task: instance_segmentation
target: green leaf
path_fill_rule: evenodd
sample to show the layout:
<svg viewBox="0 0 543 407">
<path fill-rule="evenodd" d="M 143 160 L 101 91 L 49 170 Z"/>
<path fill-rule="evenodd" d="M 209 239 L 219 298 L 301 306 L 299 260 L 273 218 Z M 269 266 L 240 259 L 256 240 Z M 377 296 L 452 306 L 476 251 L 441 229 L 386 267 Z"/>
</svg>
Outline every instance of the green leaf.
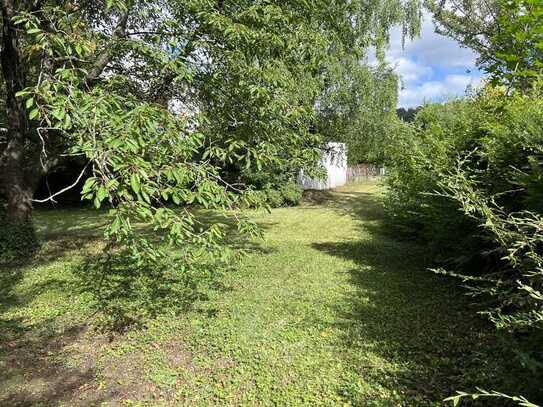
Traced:
<svg viewBox="0 0 543 407">
<path fill-rule="evenodd" d="M 39 111 L 38 109 L 33 109 L 30 113 L 29 115 L 29 119 L 32 120 L 38 117 L 39 115 Z"/>
<path fill-rule="evenodd" d="M 72 121 L 71 120 L 71 116 L 68 114 L 65 115 L 64 125 L 65 129 L 70 129 Z"/>
<path fill-rule="evenodd" d="M 84 194 L 88 193 L 92 190 L 96 183 L 96 179 L 94 178 L 88 178 L 85 183 L 82 190 L 82 194 Z"/>
<path fill-rule="evenodd" d="M 104 200 L 108 195 L 108 191 L 104 186 L 100 186 L 100 187 L 97 192 L 97 198 L 100 202 Z"/>
<path fill-rule="evenodd" d="M 63 121 L 65 117 L 66 113 L 64 109 L 60 108 L 59 108 L 52 111 L 52 115 L 59 121 Z"/>
<path fill-rule="evenodd" d="M 140 180 L 137 174 L 132 174 L 130 178 L 130 182 L 132 190 L 137 194 L 140 192 L 141 188 Z"/>
</svg>

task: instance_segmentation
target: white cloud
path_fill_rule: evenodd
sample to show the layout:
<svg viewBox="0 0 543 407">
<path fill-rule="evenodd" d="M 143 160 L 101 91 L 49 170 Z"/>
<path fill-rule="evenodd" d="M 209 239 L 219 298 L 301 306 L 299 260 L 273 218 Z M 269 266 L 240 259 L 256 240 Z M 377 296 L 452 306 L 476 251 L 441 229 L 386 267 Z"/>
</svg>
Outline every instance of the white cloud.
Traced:
<svg viewBox="0 0 543 407">
<path fill-rule="evenodd" d="M 400 76 L 404 82 L 413 82 L 432 75 L 432 71 L 431 67 L 427 66 L 422 66 L 411 60 L 403 57 L 400 57 L 395 60 L 389 60 L 390 64 L 395 68 L 395 70 Z"/>
<path fill-rule="evenodd" d="M 423 20 L 421 32 L 421 36 L 413 40 L 406 39 L 405 48 L 402 49 L 401 33 L 401 29 L 394 29 L 391 34 L 390 50 L 386 53 L 389 58 L 394 59 L 408 55 L 409 57 L 416 58 L 417 62 L 424 65 L 430 65 L 438 62 L 446 66 L 469 68 L 473 67 L 475 62 L 476 56 L 471 50 L 462 47 L 455 41 L 447 37 L 435 33 L 434 26 L 431 15 L 425 12 L 423 16 Z"/>
<path fill-rule="evenodd" d="M 426 101 L 440 101 L 450 97 L 463 95 L 468 85 L 475 86 L 480 82 L 481 73 L 475 69 L 476 56 L 472 51 L 462 47 L 455 41 L 435 33 L 433 23 L 429 14 L 425 12 L 422 27 L 421 37 L 412 41 L 407 40 L 403 49 L 400 29 L 394 29 L 391 34 L 390 48 L 386 54 L 386 59 L 400 76 L 402 81 L 402 89 L 399 96 L 399 105 L 403 107 L 417 106 Z"/>
<path fill-rule="evenodd" d="M 475 77 L 468 75 L 451 74 L 439 81 L 430 81 L 424 82 L 418 85 L 407 87 L 400 92 L 399 99 L 399 106 L 406 107 L 417 106 L 427 102 L 439 102 L 465 95 L 465 93 L 468 87 L 477 87 L 481 81 L 481 77 Z"/>
</svg>

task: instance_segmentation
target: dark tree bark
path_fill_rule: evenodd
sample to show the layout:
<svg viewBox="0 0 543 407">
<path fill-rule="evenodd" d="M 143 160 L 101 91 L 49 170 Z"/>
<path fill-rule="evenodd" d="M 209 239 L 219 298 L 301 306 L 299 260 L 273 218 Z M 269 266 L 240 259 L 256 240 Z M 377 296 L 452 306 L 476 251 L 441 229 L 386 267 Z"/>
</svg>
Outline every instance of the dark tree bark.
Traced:
<svg viewBox="0 0 543 407">
<path fill-rule="evenodd" d="M 17 224 L 31 221 L 33 196 L 42 178 L 58 160 L 51 156 L 44 164 L 45 157 L 41 157 L 41 151 L 45 148 L 32 125 L 27 113 L 24 100 L 15 96 L 20 91 L 27 87 L 27 75 L 21 54 L 20 41 L 20 29 L 15 26 L 12 19 L 18 11 L 15 0 L 0 0 L 2 16 L 2 32 L 0 58 L 6 93 L 5 98 L 7 125 L 5 142 L 0 150 L 0 191 L 7 199 L 6 213 L 8 222 Z M 98 54 L 84 82 L 84 87 L 89 88 L 96 84 L 100 76 L 111 60 L 111 48 L 115 46 L 115 42 L 123 38 L 126 34 L 126 30 L 130 9 L 120 15 L 110 41 L 102 52 Z M 35 11 L 41 7 L 42 1 L 19 2 L 19 7 L 31 11 Z M 53 63 L 45 55 L 41 65 L 41 73 L 51 73 L 54 69 Z M 47 21 L 42 21 L 42 29 L 48 30 L 50 25 Z M 54 136 L 49 132 L 49 136 Z"/>
<path fill-rule="evenodd" d="M 110 43 L 97 57 L 93 65 L 89 71 L 85 80 L 84 83 L 87 87 L 92 87 L 98 79 L 111 60 L 111 49 L 119 39 L 126 37 L 126 29 L 130 12 L 130 8 L 129 8 L 120 16 L 116 27 L 113 32 Z"/>
<path fill-rule="evenodd" d="M 2 47 L 0 55 L 1 63 L 6 89 L 7 142 L 0 158 L 0 166 L 1 172 L 0 181 L 3 185 L 3 190 L 7 200 L 7 220 L 11 223 L 22 223 L 30 220 L 32 212 L 32 186 L 35 181 L 30 180 L 26 170 L 29 166 L 27 160 L 29 151 L 33 150 L 30 142 L 30 126 L 24 102 L 16 97 L 16 93 L 25 88 L 25 74 L 19 51 L 19 40 L 17 31 L 12 21 L 14 14 L 14 4 L 12 0 L 2 0 Z"/>
</svg>

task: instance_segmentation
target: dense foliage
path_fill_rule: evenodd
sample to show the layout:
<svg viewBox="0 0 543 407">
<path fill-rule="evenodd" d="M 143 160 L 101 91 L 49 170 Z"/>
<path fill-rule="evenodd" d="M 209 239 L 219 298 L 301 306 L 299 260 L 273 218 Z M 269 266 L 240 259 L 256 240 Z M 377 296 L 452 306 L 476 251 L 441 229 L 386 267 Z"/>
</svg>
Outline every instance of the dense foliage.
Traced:
<svg viewBox="0 0 543 407">
<path fill-rule="evenodd" d="M 187 161 L 204 170 L 195 177 L 199 180 L 204 173 L 208 185 L 220 181 L 216 169 L 231 166 L 259 170 L 265 165 L 280 165 L 286 161 L 299 167 L 310 165 L 319 156 L 315 149 L 322 141 L 315 129 L 316 101 L 330 88 L 337 88 L 336 68 L 350 58 L 357 64 L 369 46 L 383 47 L 392 24 L 402 24 L 406 33 L 413 35 L 418 29 L 418 1 L 389 0 L 376 2 L 369 8 L 362 3 L 345 1 L 327 5 L 319 2 L 173 1 L 117 1 L 100 2 L 6 2 L 3 6 L 4 26 L 3 71 L 6 88 L 7 138 L 3 145 L 2 165 L 5 169 L 1 185 L 8 202 L 8 214 L 13 221 L 28 220 L 31 209 L 31 199 L 39 179 L 58 165 L 67 154 L 80 157 L 88 169 L 103 174 L 107 162 L 99 151 L 90 151 L 87 139 L 93 143 L 98 135 L 100 142 L 95 149 L 117 147 L 123 137 L 119 136 L 115 142 L 101 134 L 122 131 L 131 137 L 150 129 L 172 131 L 160 135 L 163 140 L 179 138 L 172 145 L 185 149 L 184 157 L 169 156 L 170 160 Z M 101 191 L 97 202 L 106 199 L 114 203 L 124 194 L 110 195 L 118 188 L 107 185 L 107 176 L 98 183 L 89 183 L 87 193 Z M 135 180 L 146 181 L 153 174 L 131 174 L 115 180 L 136 185 Z M 114 128 L 135 116 L 139 115 L 139 122 L 131 129 Z M 141 167 L 142 162 L 132 164 L 125 153 L 121 160 L 133 169 Z M 183 186 L 190 187 L 192 174 L 188 174 Z M 140 150 L 147 144 L 147 140 L 138 140 Z M 115 150 L 106 152 L 111 161 Z"/>
<path fill-rule="evenodd" d="M 264 168 L 260 171 L 243 170 L 240 177 L 248 184 L 254 187 L 258 202 L 261 202 L 270 207 L 275 208 L 285 206 L 296 206 L 301 202 L 302 196 L 302 188 L 296 183 L 297 171 L 287 167 Z"/>
<path fill-rule="evenodd" d="M 433 249 L 437 259 L 461 277 L 474 295 L 493 298 L 492 306 L 486 310 L 497 326 L 512 328 L 539 327 L 543 320 L 541 250 L 542 195 L 543 119 L 543 100 L 540 92 L 535 90 L 526 96 L 518 92 L 507 97 L 500 89 L 488 88 L 480 94 L 466 100 L 428 106 L 419 113 L 414 127 L 395 149 L 395 166 L 389 180 L 391 188 L 388 200 L 388 207 L 395 222 L 410 233 L 426 241 Z"/>
<path fill-rule="evenodd" d="M 516 344 L 517 361 L 529 375 L 541 376 L 543 365 L 539 348 L 543 323 L 543 209 L 541 205 L 543 190 L 543 94 L 538 86 L 529 92 L 517 91 L 506 93 L 506 89 L 487 86 L 484 90 L 463 100 L 452 101 L 442 105 L 428 105 L 419 112 L 413 125 L 405 124 L 391 153 L 386 205 L 391 225 L 400 233 L 424 243 L 428 249 L 427 254 L 435 272 L 457 278 L 476 301 L 479 312 L 487 317 L 501 330 L 515 333 L 520 341 Z M 503 397 L 520 402 L 524 398 L 480 390 L 475 394 L 460 392 L 449 400 L 457 403 L 465 397 Z M 534 401 L 543 396 L 537 388 L 524 394 Z"/>
<path fill-rule="evenodd" d="M 505 89 L 488 86 L 477 95 L 440 105 L 429 105 L 420 111 L 413 125 L 405 125 L 404 132 L 391 152 L 393 165 L 389 170 L 387 204 L 390 222 L 400 233 L 423 242 L 428 248 L 427 254 L 434 265 L 434 272 L 458 278 L 469 294 L 476 299 L 478 310 L 502 330 L 523 335 L 523 339 L 516 350 L 521 364 L 530 374 L 541 375 L 543 363 L 539 349 L 543 324 L 543 210 L 541 205 L 543 190 L 543 97 L 539 88 L 526 92 L 505 93 Z M 470 395 L 462 393 L 450 401 L 457 401 Z M 529 395 L 537 400 L 542 395 L 535 391 Z M 498 393 L 489 393 L 485 397 L 498 397 Z"/>
<path fill-rule="evenodd" d="M 3 0 L 2 5 L 2 94 L 5 100 L 5 132 L 0 144 L 0 192 L 6 199 L 6 221 L 15 228 L 32 230 L 31 216 L 34 203 L 52 202 L 70 188 L 82 188 L 82 196 L 97 208 L 109 208 L 108 242 L 99 261 L 89 263 L 90 275 L 101 269 L 100 287 L 120 287 L 139 299 L 132 308 L 115 312 L 129 322 L 138 318 L 140 308 L 158 298 L 178 282 L 177 298 L 188 284 L 186 275 L 200 276 L 202 269 L 221 270 L 230 252 L 224 249 L 225 218 L 206 223 L 199 221 L 197 208 L 204 207 L 233 213 L 240 232 L 254 233 L 254 225 L 244 220 L 238 209 L 263 204 L 281 205 L 295 203 L 301 193 L 292 183 L 292 174 L 317 162 L 324 139 L 316 128 L 318 100 L 335 79 L 331 73 L 350 53 L 362 57 L 370 46 L 384 47 L 390 27 L 399 23 L 410 36 L 418 30 L 418 0 L 378 0 L 367 7 L 365 2 L 340 1 L 331 3 L 317 1 L 179 0 L 31 1 Z M 34 194 L 42 178 L 70 159 L 79 169 L 71 183 L 39 200 Z M 252 192 L 249 174 L 278 169 L 287 169 L 282 178 L 262 185 L 265 194 Z M 141 284 L 160 280 L 151 296 Z M 111 307 L 128 308 L 121 301 Z M 109 297 L 97 293 L 99 300 Z"/>
</svg>

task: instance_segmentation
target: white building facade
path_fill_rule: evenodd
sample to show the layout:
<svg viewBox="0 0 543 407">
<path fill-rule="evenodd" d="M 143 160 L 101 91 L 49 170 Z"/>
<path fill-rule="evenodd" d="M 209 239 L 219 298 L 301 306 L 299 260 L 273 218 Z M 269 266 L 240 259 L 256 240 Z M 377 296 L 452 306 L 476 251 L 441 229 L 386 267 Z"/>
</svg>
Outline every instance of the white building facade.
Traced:
<svg viewBox="0 0 543 407">
<path fill-rule="evenodd" d="M 301 171 L 298 177 L 298 184 L 304 189 L 325 190 L 334 188 L 345 185 L 347 182 L 347 149 L 344 143 L 329 142 L 326 146 L 320 161 L 320 164 L 325 168 L 327 175 L 325 179 L 317 179 L 306 176 Z"/>
</svg>

